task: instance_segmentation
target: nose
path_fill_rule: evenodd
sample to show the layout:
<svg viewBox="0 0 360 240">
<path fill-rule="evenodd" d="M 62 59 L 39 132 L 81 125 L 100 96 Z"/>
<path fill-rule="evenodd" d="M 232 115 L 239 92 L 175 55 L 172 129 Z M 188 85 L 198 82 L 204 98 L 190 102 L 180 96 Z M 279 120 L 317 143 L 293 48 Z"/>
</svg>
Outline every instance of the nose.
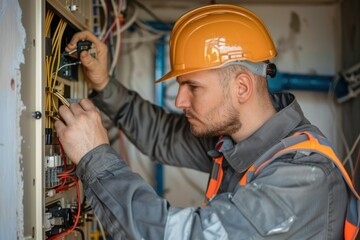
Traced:
<svg viewBox="0 0 360 240">
<path fill-rule="evenodd" d="M 180 109 L 185 109 L 190 107 L 190 97 L 188 92 L 184 86 L 179 86 L 178 93 L 175 100 L 175 106 Z"/>
</svg>

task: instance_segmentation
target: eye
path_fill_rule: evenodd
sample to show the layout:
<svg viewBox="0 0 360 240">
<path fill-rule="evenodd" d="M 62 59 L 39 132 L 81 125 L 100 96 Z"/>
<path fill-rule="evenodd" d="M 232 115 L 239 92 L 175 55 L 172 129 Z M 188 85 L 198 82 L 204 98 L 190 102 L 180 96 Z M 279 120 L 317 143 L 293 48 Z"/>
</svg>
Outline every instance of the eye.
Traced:
<svg viewBox="0 0 360 240">
<path fill-rule="evenodd" d="M 195 91 L 198 89 L 198 86 L 193 85 L 189 85 L 189 87 L 190 91 L 194 92 Z"/>
</svg>

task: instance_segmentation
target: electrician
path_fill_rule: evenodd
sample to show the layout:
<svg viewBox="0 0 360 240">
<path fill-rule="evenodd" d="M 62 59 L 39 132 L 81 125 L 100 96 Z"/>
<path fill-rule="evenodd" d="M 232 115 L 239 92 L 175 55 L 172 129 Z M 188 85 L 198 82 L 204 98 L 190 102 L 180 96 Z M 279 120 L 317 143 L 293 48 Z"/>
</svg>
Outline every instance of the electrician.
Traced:
<svg viewBox="0 0 360 240">
<path fill-rule="evenodd" d="M 85 194 L 96 214 L 114 239 L 344 239 L 352 239 L 357 231 L 357 215 L 353 218 L 347 214 L 347 210 L 357 210 L 356 192 L 352 193 L 353 188 L 344 170 L 321 132 L 306 119 L 294 96 L 289 93 L 268 94 L 266 77 L 275 75 L 275 66 L 268 61 L 278 55 L 272 40 L 262 21 L 252 12 L 242 7 L 223 4 L 214 4 L 190 11 L 177 20 L 172 31 L 170 41 L 170 53 L 171 71 L 161 78 L 158 83 L 176 77 L 179 87 L 175 105 L 183 111 L 183 115 L 168 113 L 143 99 L 136 93 L 127 89 L 117 81 L 108 76 L 106 46 L 88 31 L 75 34 L 66 50 L 72 51 L 78 41 L 86 39 L 94 43 L 97 51 L 96 59 L 84 50 L 80 57 L 93 90 L 88 99 L 84 99 L 78 104 L 71 104 L 69 108 L 62 106 L 58 109 L 63 121 L 56 121 L 55 127 L 67 155 L 77 166 L 77 175 L 84 183 Z M 134 173 L 110 146 L 107 135 L 95 106 L 104 111 L 138 148 L 152 159 L 166 164 L 190 168 L 210 173 L 209 181 L 203 206 L 182 208 L 172 206 L 155 192 L 138 174 Z M 349 198 L 354 203 L 350 209 Z"/>
</svg>

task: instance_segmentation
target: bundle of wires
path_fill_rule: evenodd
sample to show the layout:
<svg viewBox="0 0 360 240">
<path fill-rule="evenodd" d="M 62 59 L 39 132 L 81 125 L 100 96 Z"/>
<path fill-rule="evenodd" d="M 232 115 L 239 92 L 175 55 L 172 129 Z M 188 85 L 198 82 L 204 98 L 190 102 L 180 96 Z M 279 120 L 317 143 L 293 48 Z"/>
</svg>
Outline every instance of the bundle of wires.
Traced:
<svg viewBox="0 0 360 240">
<path fill-rule="evenodd" d="M 45 109 L 47 113 L 45 124 L 46 128 L 54 128 L 54 121 L 59 119 L 57 116 L 58 111 L 57 102 L 55 101 L 55 97 L 66 106 L 70 105 L 63 95 L 56 90 L 58 73 L 60 68 L 61 48 L 61 43 L 63 35 L 67 25 L 67 22 L 60 18 L 55 31 L 51 33 L 52 36 L 51 41 L 51 55 L 47 55 L 45 60 L 46 66 L 46 100 Z M 56 193 L 57 192 L 65 191 L 75 186 L 77 194 L 77 213 L 75 217 L 75 222 L 72 227 L 61 233 L 50 237 L 49 240 L 59 239 L 69 234 L 76 229 L 80 216 L 81 209 L 80 190 L 79 184 L 77 178 L 73 175 L 75 168 L 74 164 L 69 170 L 66 161 L 66 157 L 60 141 L 59 142 L 62 158 L 64 165 L 64 171 L 57 176 L 62 181 L 61 185 L 55 188 Z M 54 16 L 53 12 L 49 10 L 46 15 L 45 22 L 45 36 L 50 38 L 51 25 Z"/>
<path fill-rule="evenodd" d="M 58 92 L 55 89 L 57 81 L 58 72 L 60 68 L 61 46 L 61 41 L 65 30 L 68 23 L 61 18 L 55 30 L 52 34 L 51 43 L 51 55 L 47 56 L 45 60 L 46 66 L 46 90 L 47 88 L 46 97 L 46 102 L 45 109 L 49 114 L 46 116 L 45 125 L 46 128 L 53 128 L 53 122 L 51 118 L 58 120 L 57 114 L 58 110 L 57 105 L 55 101 L 54 96 L 58 98 L 63 104 L 69 106 L 68 101 Z M 45 24 L 45 36 L 48 37 L 50 36 L 50 29 L 54 14 L 53 12 L 49 10 L 46 15 Z M 53 72 L 54 68 L 56 70 Z"/>
<path fill-rule="evenodd" d="M 68 229 L 64 232 L 53 236 L 48 239 L 51 240 L 59 239 L 68 235 L 73 232 L 76 228 L 78 224 L 79 218 L 80 220 L 81 207 L 80 192 L 80 188 L 77 180 L 75 177 L 62 173 L 64 174 L 59 175 L 60 177 L 60 179 L 64 180 L 69 179 L 73 181 L 76 187 L 77 195 L 77 213 L 75 217 L 75 222 L 72 227 Z"/>
<path fill-rule="evenodd" d="M 81 206 L 80 189 L 79 184 L 77 179 L 73 174 L 75 170 L 75 165 L 74 165 L 69 169 L 67 169 L 66 158 L 63 148 L 60 141 L 59 142 L 62 159 L 64 164 L 64 172 L 58 174 L 58 179 L 62 180 L 62 184 L 56 188 L 55 187 L 56 192 L 66 191 L 67 190 L 75 186 L 76 187 L 77 197 L 77 212 L 75 217 L 75 221 L 72 227 L 61 233 L 53 236 L 48 239 L 51 240 L 59 239 L 68 235 L 74 231 L 75 230 L 77 230 L 77 226 L 80 218 L 81 210 Z M 69 179 L 72 183 L 66 185 L 68 182 Z"/>
</svg>

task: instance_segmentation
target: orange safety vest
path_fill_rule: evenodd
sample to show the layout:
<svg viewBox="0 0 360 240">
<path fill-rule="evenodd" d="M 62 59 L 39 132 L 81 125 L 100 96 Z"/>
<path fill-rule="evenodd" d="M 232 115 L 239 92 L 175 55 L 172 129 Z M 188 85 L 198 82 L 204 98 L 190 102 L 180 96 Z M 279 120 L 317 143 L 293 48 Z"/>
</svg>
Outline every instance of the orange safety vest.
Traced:
<svg viewBox="0 0 360 240">
<path fill-rule="evenodd" d="M 240 181 L 240 186 L 244 186 L 255 178 L 259 171 L 275 160 L 284 155 L 298 151 L 307 152 L 313 152 L 321 154 L 331 160 L 335 164 L 342 174 L 345 181 L 350 191 L 350 197 L 348 202 L 346 220 L 344 226 L 344 240 L 351 240 L 355 239 L 359 231 L 360 219 L 360 197 L 355 189 L 351 180 L 345 169 L 329 142 L 325 138 L 313 133 L 307 132 L 300 132 L 282 140 L 283 143 L 286 147 L 270 155 L 271 157 L 267 160 L 257 161 L 247 169 Z M 220 157 L 214 158 L 213 168 L 205 197 L 204 205 L 206 206 L 209 201 L 217 194 L 221 184 L 223 175 L 222 162 L 224 158 L 222 154 Z"/>
</svg>

